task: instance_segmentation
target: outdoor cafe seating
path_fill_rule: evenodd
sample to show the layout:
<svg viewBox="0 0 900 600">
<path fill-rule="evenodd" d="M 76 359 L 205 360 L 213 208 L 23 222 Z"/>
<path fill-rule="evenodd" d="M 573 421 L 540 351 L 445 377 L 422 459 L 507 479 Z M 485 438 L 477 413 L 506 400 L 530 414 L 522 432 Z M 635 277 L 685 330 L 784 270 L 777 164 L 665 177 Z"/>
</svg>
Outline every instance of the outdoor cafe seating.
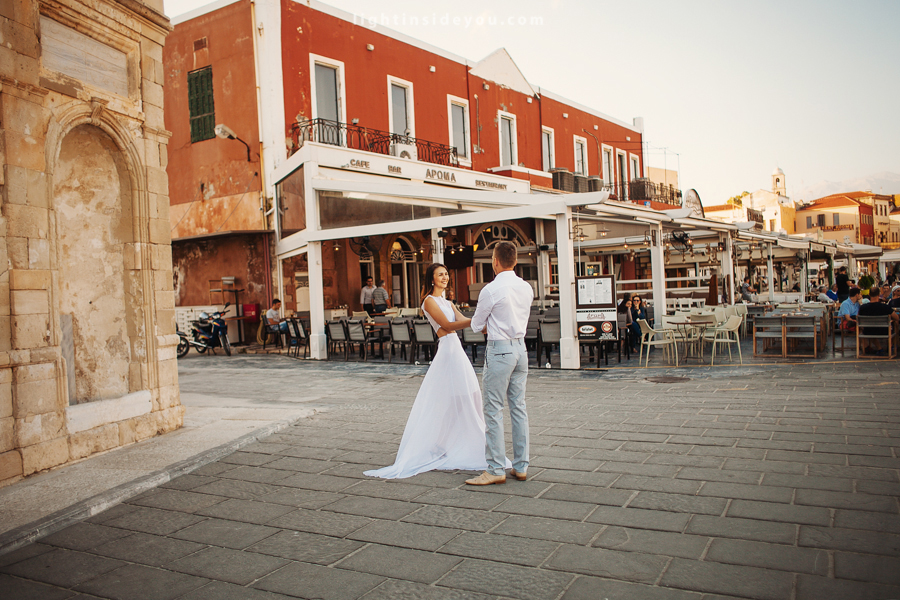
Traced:
<svg viewBox="0 0 900 600">
<path fill-rule="evenodd" d="M 893 358 L 897 355 L 898 335 L 898 327 L 892 322 L 891 315 L 868 316 L 864 315 L 858 315 L 856 332 L 857 348 L 856 358 Z M 870 341 L 886 342 L 886 348 L 882 347 L 883 355 L 871 353 L 863 354 L 861 341 Z"/>
</svg>

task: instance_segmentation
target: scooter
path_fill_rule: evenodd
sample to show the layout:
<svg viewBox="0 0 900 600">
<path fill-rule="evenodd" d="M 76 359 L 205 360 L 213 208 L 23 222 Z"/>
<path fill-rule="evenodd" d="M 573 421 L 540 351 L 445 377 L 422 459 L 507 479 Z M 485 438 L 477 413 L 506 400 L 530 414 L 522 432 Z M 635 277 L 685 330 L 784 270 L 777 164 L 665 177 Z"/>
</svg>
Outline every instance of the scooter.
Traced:
<svg viewBox="0 0 900 600">
<path fill-rule="evenodd" d="M 191 346 L 195 347 L 198 353 L 204 354 L 209 349 L 214 355 L 216 347 L 222 347 L 228 356 L 232 356 L 232 348 L 227 333 L 227 329 L 224 316 L 231 303 L 226 303 L 222 311 L 218 311 L 211 314 L 200 312 L 200 319 L 192 321 L 191 338 L 187 333 L 178 331 L 179 341 L 176 352 L 179 359 L 187 355 Z"/>
</svg>

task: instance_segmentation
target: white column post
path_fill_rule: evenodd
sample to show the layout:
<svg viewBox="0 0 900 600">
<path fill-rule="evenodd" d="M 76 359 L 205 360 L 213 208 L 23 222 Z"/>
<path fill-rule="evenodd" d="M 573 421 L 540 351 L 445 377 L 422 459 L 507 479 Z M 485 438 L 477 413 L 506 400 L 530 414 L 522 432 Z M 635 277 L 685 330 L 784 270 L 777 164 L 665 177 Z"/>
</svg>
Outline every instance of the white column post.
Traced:
<svg viewBox="0 0 900 600">
<path fill-rule="evenodd" d="M 310 357 L 314 359 L 327 359 L 327 338 L 325 330 L 323 266 L 323 242 L 309 242 L 308 247 L 308 258 L 310 301 L 310 331 L 308 332 L 310 345 Z M 304 166 L 304 191 L 307 228 L 312 231 L 320 230 L 320 223 L 318 206 L 319 202 L 318 194 L 314 189 L 312 184 L 313 178 L 318 175 L 318 162 L 307 162 Z"/>
<path fill-rule="evenodd" d="M 560 326 L 561 336 L 560 343 L 561 365 L 562 369 L 580 369 L 580 351 L 576 331 L 575 296 L 575 267 L 574 246 L 573 241 L 570 237 L 571 219 L 571 209 L 567 207 L 565 212 L 556 215 L 556 244 L 558 263 L 560 311 Z"/>
<path fill-rule="evenodd" d="M 309 242 L 308 248 L 309 285 L 310 303 L 310 329 L 309 333 L 310 347 L 310 357 L 314 359 L 327 359 L 327 340 L 325 332 L 324 297 L 322 256 L 323 242 Z"/>
<path fill-rule="evenodd" d="M 768 252 L 767 257 L 767 271 L 768 293 L 769 301 L 774 303 L 774 278 L 773 257 L 772 244 L 767 244 L 767 248 Z"/>
<path fill-rule="evenodd" d="M 882 281 L 885 281 L 887 277 L 886 263 L 879 260 L 878 263 L 878 270 Z"/>
<path fill-rule="evenodd" d="M 733 305 L 735 302 L 734 290 L 735 292 L 735 276 L 733 254 L 733 241 L 730 233 L 726 232 L 724 241 L 725 243 L 725 249 L 722 256 L 723 273 L 725 277 L 725 284 L 727 288 L 724 295 L 727 302 Z"/>
<path fill-rule="evenodd" d="M 662 225 L 656 224 L 652 230 L 652 241 L 650 249 L 652 280 L 652 293 L 655 315 L 655 323 L 662 323 L 662 317 L 666 314 L 665 263 Z"/>
</svg>

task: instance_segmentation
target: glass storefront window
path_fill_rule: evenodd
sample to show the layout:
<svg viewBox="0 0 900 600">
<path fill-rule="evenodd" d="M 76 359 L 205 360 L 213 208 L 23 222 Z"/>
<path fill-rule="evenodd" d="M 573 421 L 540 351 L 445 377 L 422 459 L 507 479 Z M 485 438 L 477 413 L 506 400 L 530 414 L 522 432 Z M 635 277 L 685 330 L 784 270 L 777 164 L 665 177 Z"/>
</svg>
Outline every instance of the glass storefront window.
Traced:
<svg viewBox="0 0 900 600">
<path fill-rule="evenodd" d="M 306 211 L 304 193 L 304 171 L 301 167 L 276 185 L 280 212 L 279 218 L 280 232 L 280 237 L 284 238 L 306 228 Z"/>
<path fill-rule="evenodd" d="M 342 192 L 321 191 L 319 195 L 319 211 L 320 223 L 323 230 L 348 227 L 426 219 L 435 216 L 441 216 L 461 212 L 456 209 L 440 209 L 439 215 L 432 214 L 432 207 L 385 201 L 378 199 L 346 197 Z"/>
</svg>

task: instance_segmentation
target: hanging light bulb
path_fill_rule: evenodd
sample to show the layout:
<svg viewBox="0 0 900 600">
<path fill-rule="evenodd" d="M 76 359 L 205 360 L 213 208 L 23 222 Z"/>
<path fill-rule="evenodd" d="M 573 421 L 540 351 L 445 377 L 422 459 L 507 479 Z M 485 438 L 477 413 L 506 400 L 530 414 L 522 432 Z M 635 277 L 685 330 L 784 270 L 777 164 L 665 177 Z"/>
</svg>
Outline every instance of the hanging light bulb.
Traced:
<svg viewBox="0 0 900 600">
<path fill-rule="evenodd" d="M 628 249 L 629 247 L 627 241 L 625 241 L 624 244 L 624 249 Z"/>
<path fill-rule="evenodd" d="M 335 241 L 334 244 L 333 250 L 336 252 L 340 250 L 340 246 L 338 242 Z"/>
</svg>

